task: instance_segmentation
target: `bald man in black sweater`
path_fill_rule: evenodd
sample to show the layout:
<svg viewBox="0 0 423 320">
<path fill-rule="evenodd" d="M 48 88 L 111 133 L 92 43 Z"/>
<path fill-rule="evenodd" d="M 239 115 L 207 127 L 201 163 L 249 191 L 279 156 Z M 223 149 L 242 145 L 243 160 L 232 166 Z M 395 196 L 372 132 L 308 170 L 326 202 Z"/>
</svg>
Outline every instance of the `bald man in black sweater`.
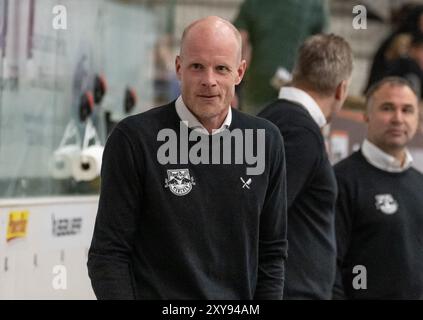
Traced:
<svg viewBox="0 0 423 320">
<path fill-rule="evenodd" d="M 176 59 L 176 71 L 181 83 L 181 96 L 171 103 L 125 119 L 117 125 L 106 143 L 103 159 L 100 201 L 88 263 L 89 274 L 97 299 L 282 299 L 284 280 L 284 262 L 287 254 L 285 164 L 283 141 L 278 129 L 267 120 L 246 115 L 230 107 L 235 87 L 241 80 L 245 70 L 245 61 L 241 59 L 241 38 L 237 30 L 228 21 L 215 17 L 208 17 L 190 24 L 183 35 L 180 55 Z"/>
</svg>

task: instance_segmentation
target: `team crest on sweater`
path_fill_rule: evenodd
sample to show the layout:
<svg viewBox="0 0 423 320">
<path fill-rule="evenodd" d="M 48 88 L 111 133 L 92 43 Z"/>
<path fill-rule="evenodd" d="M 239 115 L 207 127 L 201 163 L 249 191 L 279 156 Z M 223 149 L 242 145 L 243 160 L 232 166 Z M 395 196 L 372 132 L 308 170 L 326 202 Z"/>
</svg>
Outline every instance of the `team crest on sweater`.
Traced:
<svg viewBox="0 0 423 320">
<path fill-rule="evenodd" d="M 375 198 L 376 202 L 375 204 L 377 209 L 388 215 L 396 213 L 398 209 L 398 203 L 393 197 L 391 194 L 383 194 L 379 195 L 376 195 Z"/>
<path fill-rule="evenodd" d="M 178 196 L 183 196 L 188 194 L 192 190 L 192 186 L 195 185 L 194 178 L 190 174 L 189 169 L 173 169 L 171 170 L 167 170 L 168 177 L 165 181 L 165 188 L 169 188 L 172 193 Z"/>
</svg>

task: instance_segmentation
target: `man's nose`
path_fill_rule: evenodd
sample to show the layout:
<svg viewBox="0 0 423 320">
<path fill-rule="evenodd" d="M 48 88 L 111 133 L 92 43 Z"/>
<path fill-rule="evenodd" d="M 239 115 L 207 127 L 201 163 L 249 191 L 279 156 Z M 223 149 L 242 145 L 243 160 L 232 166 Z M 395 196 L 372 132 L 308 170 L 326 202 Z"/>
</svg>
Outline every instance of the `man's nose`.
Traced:
<svg viewBox="0 0 423 320">
<path fill-rule="evenodd" d="M 394 113 L 392 120 L 393 122 L 398 123 L 402 123 L 404 120 L 404 116 L 402 110 L 396 110 Z"/>
<path fill-rule="evenodd" d="M 202 86 L 209 87 L 213 87 L 217 85 L 216 80 L 215 74 L 213 69 L 212 68 L 208 68 L 204 71 L 202 79 Z"/>
</svg>

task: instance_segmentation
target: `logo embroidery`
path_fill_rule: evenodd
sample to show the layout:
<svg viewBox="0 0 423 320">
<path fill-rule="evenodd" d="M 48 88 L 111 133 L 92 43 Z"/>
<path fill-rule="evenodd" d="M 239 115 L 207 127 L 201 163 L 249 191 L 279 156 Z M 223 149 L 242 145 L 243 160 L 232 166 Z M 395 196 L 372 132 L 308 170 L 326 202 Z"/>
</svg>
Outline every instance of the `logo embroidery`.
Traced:
<svg viewBox="0 0 423 320">
<path fill-rule="evenodd" d="M 244 181 L 244 180 L 241 176 L 240 179 L 241 180 L 243 184 L 242 188 L 244 189 L 245 188 L 250 189 L 249 185 L 250 186 L 252 182 L 252 179 L 250 178 L 246 181 Z"/>
<path fill-rule="evenodd" d="M 178 196 L 183 196 L 187 194 L 192 190 L 192 186 L 195 185 L 194 178 L 190 176 L 189 169 L 176 169 L 172 170 L 167 170 L 168 177 L 165 181 L 165 188 L 169 188 L 171 192 Z"/>
<path fill-rule="evenodd" d="M 393 197 L 391 194 L 384 194 L 380 195 L 376 195 L 375 198 L 376 202 L 375 203 L 377 209 L 388 215 L 396 213 L 398 209 L 398 203 Z"/>
</svg>

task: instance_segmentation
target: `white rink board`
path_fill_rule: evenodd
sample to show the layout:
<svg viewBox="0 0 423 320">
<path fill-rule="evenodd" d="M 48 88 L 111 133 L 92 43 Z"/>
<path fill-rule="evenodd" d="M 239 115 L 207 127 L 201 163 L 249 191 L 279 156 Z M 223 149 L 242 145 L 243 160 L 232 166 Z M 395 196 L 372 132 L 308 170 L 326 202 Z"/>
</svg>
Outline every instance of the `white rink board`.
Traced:
<svg viewBox="0 0 423 320">
<path fill-rule="evenodd" d="M 98 203 L 98 197 L 94 196 L 80 197 L 47 198 L 0 200 L 0 299 L 95 299 L 87 272 L 87 254 L 91 241 Z M 7 232 L 9 224 L 9 214 L 13 211 L 25 211 L 29 212 L 26 232 L 25 236 L 7 241 Z M 60 266 L 58 270 L 54 270 L 54 266 Z"/>
</svg>

